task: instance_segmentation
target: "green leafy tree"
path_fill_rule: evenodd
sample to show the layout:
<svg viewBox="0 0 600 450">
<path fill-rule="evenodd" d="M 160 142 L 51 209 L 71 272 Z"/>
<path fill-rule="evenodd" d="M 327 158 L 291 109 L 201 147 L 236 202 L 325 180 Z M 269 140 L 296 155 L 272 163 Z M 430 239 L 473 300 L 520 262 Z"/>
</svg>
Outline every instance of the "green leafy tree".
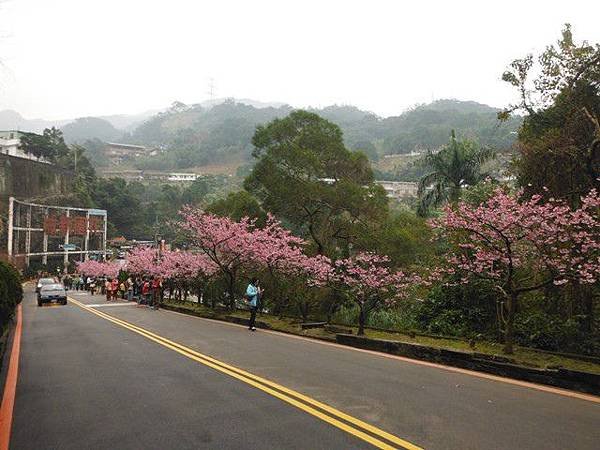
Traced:
<svg viewBox="0 0 600 450">
<path fill-rule="evenodd" d="M 562 32 L 562 36 L 556 45 L 551 45 L 535 60 L 531 54 L 521 59 L 514 60 L 501 78 L 516 88 L 520 95 L 519 102 L 510 106 L 500 114 L 500 118 L 506 119 L 514 112 L 524 113 L 526 117 L 519 132 L 519 143 L 520 157 L 516 165 L 519 183 L 523 186 L 528 194 L 541 193 L 547 197 L 559 197 L 567 199 L 573 206 L 577 205 L 580 197 L 592 188 L 600 188 L 600 44 L 575 43 L 570 27 L 567 23 Z"/>
<path fill-rule="evenodd" d="M 368 233 L 371 224 L 383 220 L 387 213 L 387 199 L 382 188 L 374 184 L 372 170 L 364 153 L 349 151 L 345 146 L 340 128 L 316 114 L 300 110 L 292 113 L 284 119 L 277 119 L 264 126 L 257 127 L 253 140 L 255 148 L 253 155 L 257 161 L 251 173 L 246 179 L 244 185 L 247 191 L 255 195 L 262 203 L 263 208 L 281 218 L 297 232 L 311 241 L 317 253 L 331 256 L 337 253 L 347 253 L 350 247 L 359 243 L 361 237 Z"/>
<path fill-rule="evenodd" d="M 483 170 L 483 164 L 495 156 L 495 152 L 491 148 L 481 147 L 471 140 L 458 140 L 453 130 L 449 143 L 438 152 L 430 151 L 423 157 L 421 163 L 430 171 L 420 178 L 418 192 L 419 198 L 418 213 L 423 216 L 427 215 L 431 208 L 437 207 L 447 202 L 454 203 L 458 201 L 461 195 L 461 191 L 464 187 L 476 184 L 488 176 Z"/>
<path fill-rule="evenodd" d="M 210 184 L 208 180 L 204 178 L 199 178 L 194 180 L 190 185 L 183 190 L 181 197 L 182 204 L 198 205 L 205 199 L 206 195 L 210 192 L 211 188 Z"/>
<path fill-rule="evenodd" d="M 45 158 L 51 160 L 54 158 L 55 150 L 45 137 L 34 133 L 24 133 L 20 140 L 19 148 L 26 153 L 32 155 L 37 158 Z"/>
<path fill-rule="evenodd" d="M 139 198 L 133 194 L 125 180 L 120 178 L 105 179 L 101 178 L 96 181 L 92 195 L 95 203 L 99 208 L 107 210 L 111 228 L 111 234 L 125 234 L 126 237 L 135 238 L 150 238 L 153 236 L 151 228 L 151 220 L 152 213 L 156 213 L 156 207 L 146 204 L 141 204 Z"/>
<path fill-rule="evenodd" d="M 25 133 L 21 138 L 20 143 L 20 147 L 24 152 L 32 155 L 38 158 L 45 158 L 52 161 L 62 158 L 69 153 L 69 149 L 64 140 L 61 130 L 54 127 L 44 129 L 42 135 L 31 133 Z"/>
<path fill-rule="evenodd" d="M 234 193 L 229 193 L 226 198 L 219 199 L 214 201 L 207 206 L 206 211 L 213 214 L 223 217 L 228 217 L 236 221 L 240 221 L 243 217 L 247 217 L 251 219 L 256 219 L 256 224 L 261 227 L 266 223 L 267 215 L 255 197 L 246 191 L 242 190 Z"/>
<path fill-rule="evenodd" d="M 391 211 L 388 217 L 374 235 L 372 248 L 381 254 L 389 256 L 394 266 L 407 267 L 414 266 L 427 267 L 434 254 L 435 248 L 431 241 L 432 235 L 430 228 L 424 218 L 417 216 L 413 210 L 405 206 Z"/>
</svg>

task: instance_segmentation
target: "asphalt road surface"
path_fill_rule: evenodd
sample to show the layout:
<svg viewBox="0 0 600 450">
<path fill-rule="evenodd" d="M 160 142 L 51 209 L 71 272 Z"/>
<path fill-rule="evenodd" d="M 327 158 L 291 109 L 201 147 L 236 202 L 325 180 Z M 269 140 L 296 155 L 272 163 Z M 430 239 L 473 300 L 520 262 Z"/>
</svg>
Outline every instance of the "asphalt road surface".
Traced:
<svg viewBox="0 0 600 450">
<path fill-rule="evenodd" d="M 479 449 L 600 449 L 600 398 L 494 379 L 485 375 L 397 358 L 266 331 L 249 332 L 244 327 L 126 304 L 107 304 L 102 297 L 76 292 L 67 306 L 38 307 L 30 286 L 22 307 L 22 339 L 10 444 L 11 449 L 351 449 L 376 448 Z"/>
</svg>

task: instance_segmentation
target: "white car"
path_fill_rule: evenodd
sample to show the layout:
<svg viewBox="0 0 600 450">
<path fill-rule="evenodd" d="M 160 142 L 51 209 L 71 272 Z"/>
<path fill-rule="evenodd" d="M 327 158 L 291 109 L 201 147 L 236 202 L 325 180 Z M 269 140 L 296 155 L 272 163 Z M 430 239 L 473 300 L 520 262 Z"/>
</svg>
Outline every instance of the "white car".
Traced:
<svg viewBox="0 0 600 450">
<path fill-rule="evenodd" d="M 39 294 L 38 295 L 38 306 L 43 306 L 44 303 L 49 303 L 54 302 L 59 303 L 63 305 L 67 305 L 67 298 L 66 291 L 63 285 L 55 283 L 53 284 L 47 284 L 42 286 Z"/>
<path fill-rule="evenodd" d="M 57 280 L 53 278 L 40 278 L 37 283 L 35 291 L 39 294 L 42 287 L 42 286 L 50 284 L 56 284 Z"/>
</svg>

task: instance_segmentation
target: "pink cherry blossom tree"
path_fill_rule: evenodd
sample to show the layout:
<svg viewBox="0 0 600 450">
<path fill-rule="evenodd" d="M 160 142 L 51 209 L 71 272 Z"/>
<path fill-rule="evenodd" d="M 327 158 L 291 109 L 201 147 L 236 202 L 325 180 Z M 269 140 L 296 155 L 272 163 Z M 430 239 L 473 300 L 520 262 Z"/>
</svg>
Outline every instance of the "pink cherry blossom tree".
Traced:
<svg viewBox="0 0 600 450">
<path fill-rule="evenodd" d="M 332 283 L 345 294 L 353 302 L 359 307 L 358 327 L 358 335 L 363 335 L 366 322 L 370 313 L 384 306 L 390 306 L 405 297 L 410 284 L 418 282 L 416 276 L 408 275 L 401 271 L 396 271 L 390 268 L 389 264 L 390 260 L 387 256 L 380 255 L 373 253 L 362 252 L 345 259 L 336 260 L 331 271 L 322 270 L 321 273 L 328 282 Z"/>
<path fill-rule="evenodd" d="M 503 298 L 498 310 L 503 329 L 506 353 L 513 353 L 514 321 L 519 299 L 522 294 L 539 289 L 551 284 L 560 285 L 568 283 L 595 283 L 600 275 L 600 222 L 599 217 L 600 199 L 594 189 L 582 199 L 581 209 L 573 210 L 562 201 L 552 199 L 544 204 L 539 194 L 527 200 L 521 194 L 511 195 L 498 188 L 488 201 L 476 207 L 461 202 L 455 208 L 446 207 L 442 218 L 431 221 L 432 226 L 437 229 L 439 236 L 453 244 L 453 249 L 446 254 L 447 263 L 446 272 L 460 274 L 465 284 L 472 277 L 489 280 Z"/>
<path fill-rule="evenodd" d="M 280 222 L 275 219 L 272 215 L 268 215 L 267 222 L 263 228 L 258 228 L 253 231 L 256 244 L 253 250 L 256 264 L 267 277 L 270 282 L 268 290 L 275 314 L 282 314 L 293 301 L 298 306 L 303 317 L 308 315 L 308 302 L 299 301 L 307 299 L 308 295 L 298 295 L 301 285 L 305 282 L 306 274 L 305 268 L 309 259 L 304 252 L 305 241 L 295 236 L 288 230 L 282 227 Z"/>
<path fill-rule="evenodd" d="M 127 262 L 126 267 L 129 273 L 137 275 L 147 275 L 149 276 L 160 275 L 160 271 L 158 263 L 158 253 L 156 249 L 148 246 L 139 246 L 141 247 L 136 247 L 129 251 L 126 258 Z"/>
<path fill-rule="evenodd" d="M 254 252 L 258 249 L 254 222 L 247 218 L 236 222 L 229 218 L 205 213 L 201 210 L 187 206 L 183 208 L 180 214 L 182 219 L 178 226 L 186 234 L 192 246 L 198 249 L 212 261 L 223 278 L 227 288 L 229 308 L 235 308 L 236 284 L 241 273 L 246 272 L 256 265 L 257 261 Z"/>
<path fill-rule="evenodd" d="M 270 214 L 264 227 L 258 228 L 249 218 L 243 218 L 239 222 L 209 214 L 197 209 L 186 207 L 181 213 L 183 219 L 179 225 L 189 238 L 192 247 L 199 249 L 211 262 L 224 279 L 227 287 L 230 307 L 233 307 L 236 294 L 236 285 L 240 275 L 265 271 L 275 280 L 281 277 L 298 277 L 316 267 L 315 261 L 304 255 L 304 240 L 295 236 Z"/>
<path fill-rule="evenodd" d="M 96 277 L 104 277 L 116 278 L 121 270 L 121 265 L 115 262 L 103 262 L 92 260 L 81 262 L 77 262 L 77 271 L 87 276 Z"/>
<path fill-rule="evenodd" d="M 161 256 L 160 261 L 157 260 L 155 273 L 166 279 L 169 286 L 169 295 L 172 296 L 174 287 L 178 287 L 179 293 L 178 298 L 181 299 L 183 291 L 184 300 L 186 299 L 188 290 L 191 285 L 195 285 L 197 291 L 200 299 L 200 292 L 203 286 L 216 271 L 216 267 L 212 261 L 203 254 L 197 254 L 187 251 L 174 250 L 176 251 L 166 251 Z"/>
</svg>

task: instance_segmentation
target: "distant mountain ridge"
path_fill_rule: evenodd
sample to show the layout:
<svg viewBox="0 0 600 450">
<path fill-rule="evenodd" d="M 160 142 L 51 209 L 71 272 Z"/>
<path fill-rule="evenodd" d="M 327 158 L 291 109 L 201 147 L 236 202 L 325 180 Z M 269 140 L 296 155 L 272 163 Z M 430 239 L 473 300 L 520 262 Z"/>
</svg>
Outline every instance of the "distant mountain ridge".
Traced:
<svg viewBox="0 0 600 450">
<path fill-rule="evenodd" d="M 0 112 L 0 130 L 12 130 L 29 131 L 38 133 L 45 129 L 53 126 L 60 127 L 69 122 L 68 120 L 60 121 L 53 121 L 41 119 L 26 119 L 16 111 L 12 110 L 4 110 Z"/>
<path fill-rule="evenodd" d="M 95 118 L 104 120 L 108 122 L 115 128 L 126 132 L 131 131 L 151 117 L 167 109 L 166 108 L 148 110 L 140 113 L 128 114 L 117 114 L 98 116 L 88 116 L 70 119 L 57 120 L 35 119 L 25 119 L 19 112 L 9 109 L 0 111 L 0 130 L 9 130 L 13 129 L 38 133 L 42 132 L 45 128 L 49 128 L 53 126 L 61 128 L 66 125 L 81 119 Z M 264 102 L 256 100 L 243 98 L 244 99 L 235 99 L 235 103 L 240 103 L 259 108 L 273 107 L 277 108 L 287 105 L 281 102 Z M 204 108 L 208 109 L 231 99 L 228 98 L 217 98 L 219 99 L 207 100 L 198 104 Z"/>
<path fill-rule="evenodd" d="M 11 129 L 41 133 L 45 128 L 56 127 L 61 128 L 80 119 L 86 119 L 92 116 L 70 119 L 56 120 L 34 119 L 26 119 L 19 112 L 12 110 L 2 110 L 0 113 L 0 130 L 13 130 Z M 95 119 L 99 119 L 107 121 L 114 127 L 123 131 L 129 131 L 137 126 L 153 115 L 161 111 L 156 109 L 137 114 L 120 114 L 92 117 Z"/>
<path fill-rule="evenodd" d="M 160 155 L 133 161 L 138 169 L 172 170 L 237 161 L 250 161 L 252 148 L 251 140 L 257 126 L 287 115 L 294 110 L 293 106 L 277 103 L 268 103 L 249 100 L 219 99 L 191 105 L 175 101 L 168 109 L 134 115 L 120 115 L 81 118 L 71 121 L 54 122 L 46 121 L 28 121 L 12 110 L 0 112 L 0 129 L 13 128 L 28 130 L 24 125 L 30 124 L 29 131 L 40 131 L 47 126 L 60 126 L 68 143 L 85 142 L 94 162 L 101 165 L 108 162 L 101 158 L 102 142 L 113 141 L 144 145 L 161 149 Z M 413 107 L 398 116 L 384 118 L 352 106 L 333 105 L 323 108 L 310 110 L 339 125 L 343 132 L 346 145 L 351 149 L 364 151 L 371 159 L 376 160 L 383 155 L 408 153 L 436 148 L 448 142 L 452 129 L 460 136 L 474 139 L 485 145 L 500 149 L 511 148 L 520 123 L 519 116 L 502 123 L 497 120 L 498 109 L 475 102 L 446 99 Z"/>
</svg>

